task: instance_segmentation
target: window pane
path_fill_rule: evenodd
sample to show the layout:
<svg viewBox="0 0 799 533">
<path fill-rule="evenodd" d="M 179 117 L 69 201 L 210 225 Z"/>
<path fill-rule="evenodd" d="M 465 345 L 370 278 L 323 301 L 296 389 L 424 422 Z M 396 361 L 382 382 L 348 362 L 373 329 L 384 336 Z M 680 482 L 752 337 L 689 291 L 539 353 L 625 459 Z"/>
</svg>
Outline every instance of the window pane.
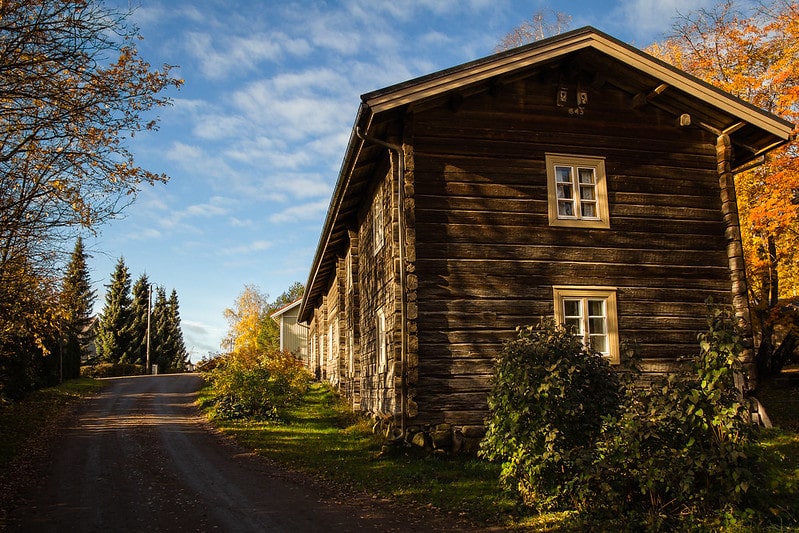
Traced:
<svg viewBox="0 0 799 533">
<path fill-rule="evenodd" d="M 579 184 L 595 184 L 594 169 L 590 168 L 578 168 Z"/>
<path fill-rule="evenodd" d="M 605 316 L 605 300 L 590 299 L 592 300 L 588 300 L 588 308 L 589 316 L 593 317 L 596 316 Z"/>
<path fill-rule="evenodd" d="M 582 314 L 580 309 L 581 307 L 581 300 L 563 300 L 564 315 L 566 318 L 573 317 L 581 317 Z"/>
<path fill-rule="evenodd" d="M 564 325 L 565 325 L 568 331 L 580 336 L 582 335 L 582 321 L 578 318 L 567 318 Z"/>
<path fill-rule="evenodd" d="M 560 183 L 571 183 L 572 179 L 571 178 L 571 167 L 561 167 L 557 166 L 559 167 L 555 167 L 556 181 Z"/>
<path fill-rule="evenodd" d="M 604 317 L 593 317 L 589 319 L 589 328 L 591 334 L 606 334 L 606 321 Z"/>
<path fill-rule="evenodd" d="M 591 349 L 596 352 L 603 353 L 608 353 L 608 349 L 607 336 L 603 335 L 591 335 L 590 337 Z"/>
<path fill-rule="evenodd" d="M 571 184 L 559 184 L 557 187 L 557 195 L 559 199 L 572 199 L 574 195 L 573 194 L 573 189 Z"/>
<path fill-rule="evenodd" d="M 594 186 L 580 186 L 580 196 L 581 200 L 587 200 L 592 201 L 596 199 L 595 188 Z"/>
<path fill-rule="evenodd" d="M 574 204 L 570 201 L 558 201 L 558 212 L 559 216 L 570 217 L 574 217 Z"/>
<path fill-rule="evenodd" d="M 585 218 L 597 218 L 596 207 L 596 203 L 581 203 L 581 216 Z"/>
</svg>

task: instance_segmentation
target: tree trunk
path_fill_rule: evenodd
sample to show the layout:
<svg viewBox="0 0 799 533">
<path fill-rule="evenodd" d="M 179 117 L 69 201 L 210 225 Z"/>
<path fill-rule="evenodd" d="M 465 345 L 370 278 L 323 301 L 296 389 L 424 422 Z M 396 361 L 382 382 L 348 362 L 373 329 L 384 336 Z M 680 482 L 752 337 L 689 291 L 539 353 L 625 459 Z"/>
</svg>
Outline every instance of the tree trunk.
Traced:
<svg viewBox="0 0 799 533">
<path fill-rule="evenodd" d="M 778 263 L 776 245 L 773 236 L 768 236 L 766 250 L 768 258 L 768 270 L 763 277 L 764 305 L 760 305 L 756 312 L 761 328 L 761 341 L 756 354 L 756 367 L 759 380 L 767 379 L 777 374 L 783 365 L 775 372 L 776 365 L 774 363 L 775 349 L 773 337 L 774 333 L 774 319 L 771 312 L 779 305 L 779 276 L 777 268 Z"/>
</svg>

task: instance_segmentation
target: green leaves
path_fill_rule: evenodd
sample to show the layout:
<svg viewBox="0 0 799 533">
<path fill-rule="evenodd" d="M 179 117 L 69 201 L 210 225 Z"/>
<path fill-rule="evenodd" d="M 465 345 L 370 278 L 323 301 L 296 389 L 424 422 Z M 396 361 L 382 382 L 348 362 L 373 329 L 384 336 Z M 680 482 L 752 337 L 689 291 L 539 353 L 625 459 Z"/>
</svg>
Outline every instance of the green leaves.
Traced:
<svg viewBox="0 0 799 533">
<path fill-rule="evenodd" d="M 578 338 L 549 320 L 534 326 L 519 328 L 517 339 L 506 344 L 495 362 L 494 386 L 488 402 L 491 412 L 481 452 L 483 456 L 502 463 L 502 483 L 507 489 L 517 493 L 527 504 L 544 510 L 569 503 L 569 485 L 601 427 L 603 418 L 616 412 L 620 397 L 618 378 L 603 357 L 586 351 Z"/>
<path fill-rule="evenodd" d="M 489 402 L 491 414 L 487 422 L 488 431 L 480 454 L 502 464 L 501 484 L 525 503 L 540 510 L 567 507 L 576 509 L 588 520 L 614 520 L 628 528 L 645 530 L 678 529 L 684 516 L 697 521 L 744 503 L 756 469 L 752 445 L 753 431 L 745 404 L 735 384 L 735 374 L 742 371 L 738 358 L 742 348 L 732 313 L 726 308 L 710 307 L 707 331 L 700 335 L 697 355 L 683 359 L 683 370 L 647 387 L 640 383 L 622 390 L 617 376 L 602 357 L 585 352 L 580 342 L 550 321 L 519 329 L 517 340 L 507 343 L 495 362 L 495 380 Z"/>
</svg>

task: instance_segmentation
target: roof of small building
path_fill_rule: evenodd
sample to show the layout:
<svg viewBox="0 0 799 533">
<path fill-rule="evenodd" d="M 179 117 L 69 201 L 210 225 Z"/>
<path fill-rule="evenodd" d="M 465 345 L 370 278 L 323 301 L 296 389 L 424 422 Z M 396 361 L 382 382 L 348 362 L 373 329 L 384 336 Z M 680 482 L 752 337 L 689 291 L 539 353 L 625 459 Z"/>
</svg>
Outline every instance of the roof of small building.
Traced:
<svg viewBox="0 0 799 533">
<path fill-rule="evenodd" d="M 270 318 L 272 318 L 275 322 L 279 322 L 280 316 L 295 308 L 301 304 L 304 299 L 300 298 L 288 304 L 287 304 L 270 314 Z"/>
<path fill-rule="evenodd" d="M 321 296 L 333 271 L 339 247 L 347 240 L 347 220 L 358 210 L 360 198 L 375 167 L 385 152 L 385 148 L 362 140 L 357 133 L 361 132 L 373 138 L 386 139 L 390 134 L 390 126 L 409 106 L 418 107 L 449 94 L 462 96 L 491 89 L 533 74 L 537 70 L 568 61 L 572 69 L 601 73 L 601 83 L 607 82 L 629 93 L 633 100 L 660 108 L 678 117 L 689 115 L 693 124 L 719 135 L 728 134 L 733 144 L 744 149 L 736 150 L 735 166 L 742 166 L 790 140 L 794 127 L 791 123 L 721 90 L 642 51 L 591 27 L 579 29 L 361 95 L 359 107 L 311 269 L 299 317 L 301 321 L 309 321 L 312 306 Z"/>
</svg>

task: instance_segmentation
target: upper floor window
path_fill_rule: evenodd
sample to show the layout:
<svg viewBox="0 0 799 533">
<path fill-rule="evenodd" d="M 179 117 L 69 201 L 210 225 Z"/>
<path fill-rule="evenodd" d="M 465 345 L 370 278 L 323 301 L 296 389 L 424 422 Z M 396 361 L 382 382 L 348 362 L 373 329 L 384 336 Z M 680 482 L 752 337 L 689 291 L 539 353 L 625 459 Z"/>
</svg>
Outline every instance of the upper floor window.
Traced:
<svg viewBox="0 0 799 533">
<path fill-rule="evenodd" d="M 608 228 L 609 224 L 607 186 L 605 172 L 604 158 L 566 155 L 560 154 L 546 154 L 548 186 L 549 220 L 550 225 L 557 226 Z"/>
<path fill-rule="evenodd" d="M 556 321 L 572 330 L 574 334 L 582 338 L 584 345 L 610 359 L 612 363 L 619 363 L 618 320 L 616 306 L 616 289 L 604 287 L 553 287 Z"/>
</svg>

